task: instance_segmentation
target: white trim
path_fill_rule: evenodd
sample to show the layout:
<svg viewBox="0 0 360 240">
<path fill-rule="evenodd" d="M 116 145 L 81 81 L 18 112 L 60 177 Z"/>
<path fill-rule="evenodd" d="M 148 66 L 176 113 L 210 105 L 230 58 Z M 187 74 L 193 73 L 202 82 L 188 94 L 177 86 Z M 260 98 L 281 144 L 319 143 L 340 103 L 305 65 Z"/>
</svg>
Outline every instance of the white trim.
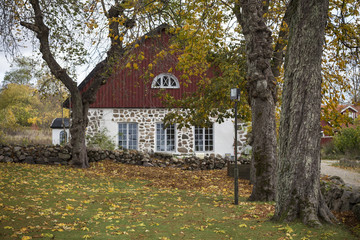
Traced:
<svg viewBox="0 0 360 240">
<path fill-rule="evenodd" d="M 154 148 L 155 152 L 168 153 L 177 153 L 177 142 L 178 144 L 177 137 L 177 131 L 176 124 L 172 124 L 174 127 L 174 150 L 172 151 L 168 151 L 166 150 L 167 146 L 166 142 L 167 138 L 167 134 L 166 129 L 168 128 L 164 128 L 165 132 L 165 138 L 166 136 L 165 143 L 165 150 L 163 151 L 158 151 L 157 148 L 158 144 L 157 143 L 158 138 L 157 129 L 158 129 L 157 126 L 159 124 L 165 124 L 162 122 L 156 122 L 155 125 L 155 144 Z"/>
<path fill-rule="evenodd" d="M 196 134 L 195 130 L 197 126 L 193 126 L 193 134 L 194 140 L 193 138 L 194 144 L 193 152 L 194 151 L 196 153 L 213 153 L 215 148 L 215 132 L 214 125 L 212 122 L 211 126 L 212 132 L 212 150 L 208 150 L 208 151 L 205 150 L 206 146 L 205 145 L 206 140 L 205 135 L 205 129 L 209 129 L 211 127 L 198 127 L 201 128 L 203 130 L 202 137 L 203 137 L 202 142 L 203 140 L 203 150 L 201 151 L 197 151 L 196 148 Z"/>
<path fill-rule="evenodd" d="M 178 80 L 173 74 L 169 73 L 162 73 L 158 75 L 153 79 L 151 86 L 151 88 L 161 88 L 176 89 L 180 88 L 179 82 Z M 173 80 L 175 84 L 175 86 L 171 86 L 171 82 L 168 83 L 168 86 L 164 86 L 164 77 L 168 77 L 170 82 L 172 80 Z M 158 82 L 158 81 L 160 81 L 160 87 Z"/>
<path fill-rule="evenodd" d="M 350 109 L 357 113 L 358 111 L 354 108 L 351 106 L 347 106 L 347 107 L 341 110 L 341 113 L 345 112 L 346 110 Z"/>
<path fill-rule="evenodd" d="M 139 127 L 137 122 L 119 122 L 117 123 L 118 127 L 118 134 L 117 144 L 118 148 L 123 147 L 119 145 L 119 140 L 120 142 L 119 136 L 120 138 L 119 131 L 119 125 L 122 124 L 126 124 L 126 131 L 127 131 L 126 135 L 126 139 L 127 147 L 130 147 L 129 146 L 129 140 L 130 142 L 129 135 L 129 124 L 135 124 L 136 128 L 136 148 L 133 150 L 139 150 Z"/>
</svg>

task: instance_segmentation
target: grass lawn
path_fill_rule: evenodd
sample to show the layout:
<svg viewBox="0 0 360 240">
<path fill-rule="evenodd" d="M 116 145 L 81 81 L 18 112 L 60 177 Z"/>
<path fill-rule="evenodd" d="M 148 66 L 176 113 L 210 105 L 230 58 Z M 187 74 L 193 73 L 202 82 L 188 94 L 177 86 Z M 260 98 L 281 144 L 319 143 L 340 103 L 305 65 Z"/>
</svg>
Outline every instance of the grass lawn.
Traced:
<svg viewBox="0 0 360 240">
<path fill-rule="evenodd" d="M 240 206 L 233 205 L 233 180 L 226 176 L 225 170 L 213 171 L 198 171 L 194 172 L 171 169 L 150 168 L 126 165 L 104 161 L 92 165 L 90 169 L 85 170 L 59 166 L 47 166 L 20 164 L 0 164 L 0 239 L 305 239 L 359 239 L 342 226 L 325 225 L 322 229 L 309 228 L 300 223 L 288 224 L 280 224 L 269 221 L 274 209 L 274 203 L 245 202 L 251 190 L 247 181 L 240 181 Z"/>
</svg>

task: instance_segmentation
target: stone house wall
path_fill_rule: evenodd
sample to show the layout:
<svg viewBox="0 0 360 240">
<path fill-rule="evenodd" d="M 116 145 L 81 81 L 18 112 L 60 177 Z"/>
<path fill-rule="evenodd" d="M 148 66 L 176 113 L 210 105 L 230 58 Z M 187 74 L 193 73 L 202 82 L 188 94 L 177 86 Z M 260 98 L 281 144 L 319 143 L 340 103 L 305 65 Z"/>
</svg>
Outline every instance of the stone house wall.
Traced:
<svg viewBox="0 0 360 240">
<path fill-rule="evenodd" d="M 109 134 L 113 141 L 118 145 L 118 123 L 138 123 L 138 148 L 140 151 L 151 152 L 155 152 L 156 138 L 156 123 L 161 123 L 169 110 L 163 108 L 129 109 L 113 109 L 109 108 L 105 109 L 93 109 L 95 108 L 89 110 L 89 123 L 86 134 L 93 135 L 101 129 L 106 128 L 109 132 Z M 230 118 L 223 123 L 219 124 L 215 122 L 213 127 L 214 131 L 214 151 L 202 153 L 208 154 L 215 153 L 223 156 L 227 153 L 233 155 L 234 139 L 233 133 L 234 129 L 233 121 Z M 194 128 L 187 128 L 183 127 L 182 129 L 176 129 L 176 149 L 175 154 L 194 154 Z M 239 123 L 238 134 L 238 152 L 242 151 L 247 144 L 246 141 L 247 129 L 248 123 Z"/>
</svg>

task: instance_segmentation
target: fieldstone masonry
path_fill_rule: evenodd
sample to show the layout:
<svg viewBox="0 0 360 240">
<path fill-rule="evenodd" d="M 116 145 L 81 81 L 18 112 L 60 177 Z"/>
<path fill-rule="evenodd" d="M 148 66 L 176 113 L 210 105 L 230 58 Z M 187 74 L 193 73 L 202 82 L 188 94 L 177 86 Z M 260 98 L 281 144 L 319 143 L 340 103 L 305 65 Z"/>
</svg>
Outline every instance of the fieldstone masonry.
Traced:
<svg viewBox="0 0 360 240">
<path fill-rule="evenodd" d="M 171 110 L 158 108 L 156 109 L 112 109 L 107 113 L 112 116 L 104 116 L 104 109 L 90 109 L 88 114 L 89 120 L 87 131 L 88 135 L 92 136 L 99 131 L 101 127 L 106 127 L 105 118 L 114 123 L 126 122 L 138 124 L 138 150 L 150 152 L 155 150 L 155 145 L 156 123 L 162 123 L 166 114 Z M 176 138 L 177 147 L 176 148 L 180 154 L 192 154 L 194 151 L 194 134 L 192 128 L 177 129 Z M 238 123 L 238 152 L 240 152 L 247 143 L 247 123 Z"/>
<path fill-rule="evenodd" d="M 353 211 L 356 217 L 360 220 L 360 188 L 351 187 L 345 184 L 345 183 L 340 177 L 336 176 L 331 176 L 325 181 L 321 181 L 321 190 L 329 209 L 337 212 L 348 211 Z"/>
<path fill-rule="evenodd" d="M 184 170 L 204 170 L 221 169 L 225 168 L 228 159 L 211 154 L 201 159 L 195 156 L 180 157 L 176 157 L 171 154 L 163 153 L 145 153 L 133 150 L 117 150 L 113 151 L 94 149 L 88 149 L 89 162 L 95 162 L 109 159 L 120 163 L 152 167 L 167 167 L 180 168 Z M 0 162 L 9 163 L 47 164 L 52 165 L 68 165 L 71 158 L 71 146 L 59 146 L 31 145 L 27 146 L 7 145 L 0 145 Z"/>
</svg>

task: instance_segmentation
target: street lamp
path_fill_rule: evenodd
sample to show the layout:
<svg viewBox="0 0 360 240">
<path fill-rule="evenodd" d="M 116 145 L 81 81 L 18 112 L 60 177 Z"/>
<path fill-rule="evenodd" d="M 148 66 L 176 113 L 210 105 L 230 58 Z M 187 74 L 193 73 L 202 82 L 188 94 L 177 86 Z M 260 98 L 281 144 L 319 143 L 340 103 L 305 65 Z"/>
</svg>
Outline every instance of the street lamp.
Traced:
<svg viewBox="0 0 360 240">
<path fill-rule="evenodd" d="M 235 128 L 235 146 L 234 153 L 235 157 L 234 174 L 234 195 L 235 201 L 234 199 L 234 204 L 237 205 L 239 204 L 238 189 L 238 173 L 237 154 L 237 104 L 240 99 L 240 89 L 236 88 L 232 88 L 230 94 L 230 99 L 235 102 L 234 110 L 235 114 L 235 124 L 234 122 Z"/>
</svg>

